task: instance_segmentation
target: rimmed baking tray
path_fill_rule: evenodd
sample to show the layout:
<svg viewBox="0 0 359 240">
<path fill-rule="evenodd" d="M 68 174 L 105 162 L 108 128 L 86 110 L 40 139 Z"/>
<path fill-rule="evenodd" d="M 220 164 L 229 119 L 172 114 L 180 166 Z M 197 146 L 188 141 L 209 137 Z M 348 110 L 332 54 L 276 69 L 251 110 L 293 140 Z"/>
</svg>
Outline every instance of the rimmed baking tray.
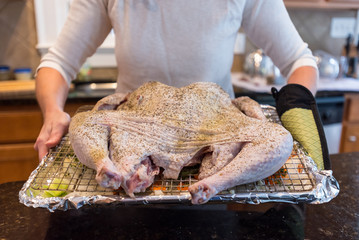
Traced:
<svg viewBox="0 0 359 240">
<path fill-rule="evenodd" d="M 67 210 L 89 204 L 101 204 L 105 203 L 122 204 L 190 203 L 190 195 L 187 187 L 197 181 L 198 167 L 187 167 L 182 170 L 178 179 L 164 179 L 157 175 L 152 186 L 143 193 L 137 193 L 135 199 L 131 198 L 121 189 L 116 190 L 106 189 L 98 185 L 95 179 L 96 172 L 80 163 L 74 153 L 67 134 L 58 146 L 52 149 L 33 172 L 19 193 L 20 202 L 28 206 L 46 208 L 51 211 L 58 210 Z M 314 204 L 328 202 L 339 194 L 339 186 L 331 170 L 318 170 L 314 162 L 297 142 L 294 142 L 292 154 L 279 171 L 267 178 L 253 183 L 237 186 L 221 192 L 211 199 L 210 202 L 232 202 L 256 204 L 268 202 L 277 202 L 298 203 L 302 202 Z M 263 110 L 269 121 L 280 123 L 274 107 L 268 106 L 262 106 Z"/>
</svg>

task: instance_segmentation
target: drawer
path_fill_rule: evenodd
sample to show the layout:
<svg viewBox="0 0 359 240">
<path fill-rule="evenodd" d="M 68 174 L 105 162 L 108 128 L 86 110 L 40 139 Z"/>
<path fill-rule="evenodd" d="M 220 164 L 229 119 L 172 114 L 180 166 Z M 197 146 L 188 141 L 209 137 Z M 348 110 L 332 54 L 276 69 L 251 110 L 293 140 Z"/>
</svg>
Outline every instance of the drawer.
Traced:
<svg viewBox="0 0 359 240">
<path fill-rule="evenodd" d="M 359 151 L 359 124 L 348 124 L 344 126 L 343 125 L 341 144 L 341 152 L 352 152 Z"/>
<path fill-rule="evenodd" d="M 27 180 L 32 171 L 36 168 L 39 163 L 38 158 L 37 152 L 33 148 L 33 143 L 28 143 L 26 144 L 6 144 L 0 145 L 0 184 L 3 183 L 13 181 L 22 181 Z"/>
<path fill-rule="evenodd" d="M 0 111 L 0 133 L 1 131 L 0 139 L 0 143 L 13 143 L 30 142 L 34 143 L 39 133 L 42 126 L 42 116 L 40 111 Z"/>
<path fill-rule="evenodd" d="M 0 144 L 19 143 L 30 143 L 30 142 L 34 143 L 41 129 L 43 121 L 41 111 L 37 105 L 22 105 L 18 106 L 1 106 L 0 109 Z M 72 117 L 78 108 L 84 105 L 93 105 L 96 103 L 96 99 L 91 101 L 82 102 L 74 103 L 70 103 L 65 105 L 65 111 L 69 113 Z"/>
</svg>

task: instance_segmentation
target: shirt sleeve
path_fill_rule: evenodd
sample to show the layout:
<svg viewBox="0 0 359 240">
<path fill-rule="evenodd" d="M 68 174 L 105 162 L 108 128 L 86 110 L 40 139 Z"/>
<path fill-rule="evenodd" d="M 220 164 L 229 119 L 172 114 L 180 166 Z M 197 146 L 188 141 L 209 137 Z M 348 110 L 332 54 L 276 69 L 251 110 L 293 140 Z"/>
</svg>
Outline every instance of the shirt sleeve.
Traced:
<svg viewBox="0 0 359 240">
<path fill-rule="evenodd" d="M 109 33 L 112 27 L 107 11 L 105 0 L 74 0 L 70 7 L 69 14 L 62 30 L 55 43 L 43 57 L 37 70 L 43 67 L 49 67 L 55 69 L 60 72 L 64 79 L 70 84 L 87 58 L 95 53 L 97 48 L 101 45 Z"/>
<path fill-rule="evenodd" d="M 279 68 L 283 76 L 288 77 L 298 68 L 304 66 L 311 66 L 317 69 L 317 65 L 311 51 L 308 47 L 308 44 L 303 41 L 292 22 L 282 0 L 247 0 L 243 15 L 242 27 L 250 40 L 258 47 L 262 49 L 272 60 L 275 65 Z"/>
</svg>

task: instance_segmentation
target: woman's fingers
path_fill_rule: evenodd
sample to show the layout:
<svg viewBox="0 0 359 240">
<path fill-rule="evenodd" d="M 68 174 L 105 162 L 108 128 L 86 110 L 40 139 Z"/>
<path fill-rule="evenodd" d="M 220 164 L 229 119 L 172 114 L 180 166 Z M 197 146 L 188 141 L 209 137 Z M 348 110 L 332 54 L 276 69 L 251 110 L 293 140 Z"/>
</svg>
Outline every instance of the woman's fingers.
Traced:
<svg viewBox="0 0 359 240">
<path fill-rule="evenodd" d="M 63 136 L 67 133 L 69 124 L 70 122 L 70 116 L 66 113 L 62 112 L 61 114 L 55 115 L 50 118 L 52 119 L 47 119 L 44 124 L 36 141 L 34 147 L 34 149 L 38 151 L 39 161 L 41 161 L 44 156 L 48 153 L 49 149 L 56 146 L 61 140 Z"/>
</svg>

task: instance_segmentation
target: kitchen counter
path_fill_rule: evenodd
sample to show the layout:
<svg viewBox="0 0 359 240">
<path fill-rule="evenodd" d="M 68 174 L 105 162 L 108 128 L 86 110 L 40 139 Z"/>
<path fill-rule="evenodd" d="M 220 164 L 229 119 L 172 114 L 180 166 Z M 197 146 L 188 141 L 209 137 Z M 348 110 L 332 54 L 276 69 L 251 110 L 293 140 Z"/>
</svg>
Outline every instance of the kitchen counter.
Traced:
<svg viewBox="0 0 359 240">
<path fill-rule="evenodd" d="M 76 81 L 71 85 L 69 94 L 68 95 L 68 101 L 72 101 L 75 99 L 99 99 L 105 96 L 115 93 L 116 82 L 112 80 L 113 81 L 104 82 L 99 80 L 95 80 L 90 82 L 82 82 Z M 22 81 L 18 80 L 19 81 L 12 81 L 0 82 L 0 101 L 14 101 L 12 102 L 21 101 L 32 101 L 36 102 L 35 95 L 35 80 L 26 80 Z M 237 96 L 247 95 L 265 104 L 274 105 L 274 100 L 270 93 L 271 85 L 264 85 L 265 91 L 261 91 L 259 86 L 252 85 L 246 81 L 244 85 L 232 80 L 236 97 Z M 319 88 L 316 96 L 319 101 L 323 98 L 332 97 L 343 97 L 344 93 L 349 92 L 359 92 L 358 88 L 345 88 L 340 90 L 338 86 L 339 80 L 335 88 Z M 355 81 L 357 84 L 359 88 L 359 81 Z M 275 87 L 280 88 L 280 85 Z M 236 74 L 232 75 L 236 77 Z"/>
<path fill-rule="evenodd" d="M 239 211 L 227 210 L 226 205 L 208 205 L 200 206 L 166 205 L 125 206 L 105 205 L 84 206 L 78 210 L 58 211 L 51 213 L 46 209 L 27 207 L 19 203 L 18 193 L 24 182 L 11 182 L 0 185 L 0 207 L 1 211 L 0 228 L 0 239 L 157 239 L 312 239 L 359 239 L 359 207 L 358 203 L 359 189 L 359 153 L 349 153 L 332 155 L 332 168 L 341 188 L 339 195 L 329 203 L 317 205 L 268 204 L 250 205 L 252 210 L 243 210 Z M 263 206 L 271 206 L 265 211 L 254 210 Z"/>
<path fill-rule="evenodd" d="M 0 105 L 7 106 L 38 105 L 35 96 L 35 83 L 33 79 L 32 81 L 10 81 L 0 83 Z M 75 82 L 75 83 L 71 85 L 67 100 L 67 104 L 78 103 L 95 103 L 100 99 L 108 95 L 115 93 L 115 82 L 108 82 L 94 81 L 90 83 Z M 342 110 L 344 102 L 344 94 L 348 92 L 348 88 L 346 91 L 336 91 L 330 88 L 330 91 L 326 91 L 326 88 L 323 88 L 324 91 L 319 90 L 316 95 L 316 100 L 323 120 L 323 124 L 328 124 L 341 122 L 343 112 Z M 255 88 L 244 88 L 242 85 L 234 84 L 235 97 L 244 96 L 248 96 L 262 104 L 275 106 L 275 102 L 271 94 L 267 90 L 266 92 L 254 91 Z M 234 73 L 233 76 L 237 76 Z"/>
</svg>

